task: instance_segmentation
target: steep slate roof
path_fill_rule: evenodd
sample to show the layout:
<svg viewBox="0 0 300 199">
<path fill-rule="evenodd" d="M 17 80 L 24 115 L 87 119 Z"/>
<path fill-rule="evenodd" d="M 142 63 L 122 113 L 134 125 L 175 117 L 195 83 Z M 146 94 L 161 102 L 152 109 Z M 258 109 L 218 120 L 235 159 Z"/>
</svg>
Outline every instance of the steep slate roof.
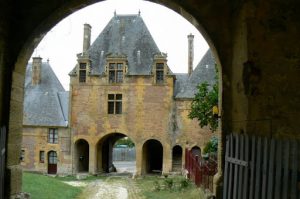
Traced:
<svg viewBox="0 0 300 199">
<path fill-rule="evenodd" d="M 175 88 L 174 95 L 176 99 L 182 98 L 186 99 L 189 98 L 193 98 L 195 94 L 197 91 L 197 85 L 206 81 L 211 85 L 214 84 L 216 71 L 215 70 L 215 61 L 210 50 L 208 50 L 199 63 L 190 76 L 187 74 L 175 74 L 176 76 Z"/>
<path fill-rule="evenodd" d="M 153 60 L 154 54 L 159 53 L 160 52 L 149 31 L 140 15 L 115 15 L 109 22 L 88 50 L 88 54 L 91 60 L 91 75 L 101 75 L 104 71 L 105 60 L 107 55 L 123 55 L 127 56 L 128 64 L 128 75 L 149 75 L 151 72 L 151 68 Z M 138 61 L 137 54 L 138 51 L 140 51 L 140 62 Z M 69 75 L 72 75 L 73 70 Z"/>
<path fill-rule="evenodd" d="M 67 127 L 68 123 L 68 92 L 66 92 L 53 71 L 51 67 L 48 62 L 43 62 L 41 68 L 41 82 L 37 85 L 32 85 L 31 81 L 32 69 L 32 63 L 28 63 L 26 70 L 25 82 L 25 86 L 23 121 L 23 125 L 46 126 Z"/>
</svg>

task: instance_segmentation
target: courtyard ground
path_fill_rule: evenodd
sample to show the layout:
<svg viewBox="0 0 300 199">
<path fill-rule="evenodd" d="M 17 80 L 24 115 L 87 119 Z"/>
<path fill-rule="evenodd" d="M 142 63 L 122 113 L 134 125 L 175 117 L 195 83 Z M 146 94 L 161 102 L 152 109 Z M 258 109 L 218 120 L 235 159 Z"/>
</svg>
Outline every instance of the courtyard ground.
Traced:
<svg viewBox="0 0 300 199">
<path fill-rule="evenodd" d="M 24 172 L 23 185 L 23 191 L 31 193 L 31 198 L 46 199 L 102 199 L 183 199 L 193 199 L 200 198 L 200 191 L 192 183 L 180 176 L 171 176 L 165 177 L 157 175 L 151 175 L 135 178 L 132 177 L 135 172 L 135 162 L 114 162 L 118 172 L 100 176 L 90 176 L 85 179 L 77 180 L 74 176 L 58 177 L 52 177 L 43 175 L 28 173 Z"/>
</svg>

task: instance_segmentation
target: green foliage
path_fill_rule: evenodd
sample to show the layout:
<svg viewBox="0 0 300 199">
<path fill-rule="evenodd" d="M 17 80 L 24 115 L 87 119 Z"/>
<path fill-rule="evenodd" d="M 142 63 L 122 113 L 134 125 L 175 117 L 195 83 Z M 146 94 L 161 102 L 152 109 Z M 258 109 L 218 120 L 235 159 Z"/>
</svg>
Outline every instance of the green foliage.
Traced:
<svg viewBox="0 0 300 199">
<path fill-rule="evenodd" d="M 160 191 L 161 190 L 159 182 L 156 180 L 152 183 L 154 183 L 154 191 Z"/>
<path fill-rule="evenodd" d="M 122 138 L 116 141 L 115 146 L 120 145 L 126 145 L 130 148 L 133 148 L 135 146 L 133 142 L 130 138 L 126 137 Z"/>
<path fill-rule="evenodd" d="M 188 179 L 184 179 L 180 180 L 180 188 L 183 189 L 184 189 L 188 187 L 190 182 Z"/>
<path fill-rule="evenodd" d="M 207 144 L 205 146 L 203 150 L 204 154 L 207 154 L 217 152 L 218 148 L 218 138 L 214 136 L 213 135 L 208 143 L 207 141 Z"/>
<path fill-rule="evenodd" d="M 198 188 L 192 183 L 189 180 L 185 179 L 181 176 L 176 176 L 168 177 L 168 179 L 172 178 L 172 187 L 170 190 L 165 184 L 170 182 L 166 182 L 166 178 L 162 178 L 159 176 L 147 176 L 143 178 L 137 178 L 136 184 L 139 189 L 141 194 L 143 194 L 144 198 L 149 199 L 183 199 L 181 198 L 188 199 L 192 199 L 199 198 L 200 192 Z M 155 187 L 159 187 L 156 190 Z M 153 186 L 154 184 L 154 188 L 153 190 Z"/>
<path fill-rule="evenodd" d="M 23 175 L 22 187 L 22 191 L 29 193 L 30 193 L 32 199 L 50 199 L 54 198 L 65 199 L 75 198 L 81 191 L 81 188 L 71 186 L 62 182 L 59 179 L 42 175 L 24 172 Z"/>
<path fill-rule="evenodd" d="M 173 179 L 169 178 L 166 178 L 164 181 L 165 187 L 170 190 L 172 189 L 173 185 L 174 184 Z"/>
<path fill-rule="evenodd" d="M 196 93 L 191 105 L 191 110 L 188 116 L 189 116 L 190 119 L 194 119 L 194 118 L 198 119 L 200 127 L 208 126 L 212 132 L 216 131 L 216 130 L 218 126 L 218 118 L 214 117 L 213 112 L 213 106 L 217 106 L 218 104 L 218 80 L 217 75 L 216 73 L 215 79 L 215 83 L 211 88 L 210 85 L 206 82 L 201 83 L 197 86 L 198 92 Z"/>
</svg>

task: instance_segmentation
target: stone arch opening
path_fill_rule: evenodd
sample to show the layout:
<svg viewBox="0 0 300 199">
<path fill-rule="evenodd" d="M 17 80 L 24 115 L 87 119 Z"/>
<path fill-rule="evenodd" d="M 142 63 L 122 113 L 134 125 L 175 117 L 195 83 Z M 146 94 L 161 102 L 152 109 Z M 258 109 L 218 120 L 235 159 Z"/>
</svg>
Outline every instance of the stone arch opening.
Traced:
<svg viewBox="0 0 300 199">
<path fill-rule="evenodd" d="M 172 152 L 172 171 L 176 172 L 180 172 L 182 168 L 182 147 L 178 145 L 177 145 L 173 147 Z"/>
<path fill-rule="evenodd" d="M 155 173 L 162 173 L 163 163 L 163 147 L 160 141 L 159 141 L 155 139 L 149 139 L 151 140 L 147 140 L 143 145 L 142 150 L 142 171 L 144 174 Z"/>
<path fill-rule="evenodd" d="M 200 157 L 201 155 L 201 148 L 197 146 L 193 146 L 195 147 L 192 147 L 191 152 L 192 150 L 192 154 L 196 156 L 196 155 Z"/>
<path fill-rule="evenodd" d="M 134 173 L 136 168 L 135 163 L 136 165 L 135 158 L 135 151 L 134 142 L 129 139 L 125 134 L 119 133 L 112 133 L 103 137 L 98 141 L 97 146 L 97 172 L 102 173 L 119 172 Z M 130 140 L 131 143 L 131 147 L 127 144 L 118 144 L 118 140 Z"/>
<path fill-rule="evenodd" d="M 48 154 L 48 174 L 56 174 L 57 172 L 57 155 L 56 151 L 49 151 Z"/>
<path fill-rule="evenodd" d="M 26 64 L 30 57 L 34 49 L 41 40 L 47 31 L 49 31 L 55 24 L 68 15 L 77 10 L 86 6 L 90 5 L 95 2 L 101 2 L 101 0 L 95 1 L 75 1 L 71 3 L 61 4 L 49 6 L 49 11 L 43 13 L 43 17 L 37 17 L 32 14 L 33 19 L 37 19 L 37 21 L 33 21 L 26 29 L 30 31 L 23 34 L 24 36 L 19 40 L 23 42 L 26 41 L 22 46 L 18 44 L 18 48 L 15 49 L 15 54 L 12 55 L 12 60 L 9 60 L 9 65 L 16 63 L 14 68 L 16 72 L 13 79 L 12 83 L 12 87 L 16 90 L 22 90 L 23 87 L 22 80 L 24 77 L 21 76 L 25 74 L 25 68 Z M 216 60 L 218 60 L 217 54 L 212 41 L 201 26 L 201 21 L 197 21 L 192 15 L 189 11 L 193 11 L 190 9 L 186 11 L 181 7 L 183 6 L 168 0 L 163 2 L 159 1 L 158 2 L 175 11 L 180 14 L 193 24 L 194 24 L 197 29 L 199 29 L 208 42 L 214 53 Z M 11 96 L 10 101 L 11 106 L 14 106 L 14 109 L 22 110 L 22 103 L 15 103 L 20 101 L 18 92 L 12 92 L 10 96 Z M 13 114 L 11 114 L 12 122 L 17 120 L 16 124 L 22 124 L 21 119 L 15 119 Z M 15 165 L 19 165 L 17 160 L 16 156 L 12 159 L 16 159 L 12 164 Z M 18 144 L 20 148 L 20 143 L 15 143 L 14 141 L 14 145 Z M 55 11 L 50 9 L 50 7 L 55 8 Z M 10 113 L 8 108 L 4 110 Z M 220 73 L 221 73 L 220 66 L 218 63 Z M 21 131 L 17 133 L 21 136 Z M 10 124 L 11 127 L 15 125 Z M 10 87 L 8 89 L 10 92 Z M 223 56 L 223 58 L 227 56 Z M 221 107 L 221 103 L 219 106 Z M 221 83 L 221 77 L 220 80 Z"/>
<path fill-rule="evenodd" d="M 88 172 L 89 170 L 89 145 L 87 141 L 83 139 L 80 139 L 75 142 L 75 151 L 74 155 L 75 161 L 75 171 L 78 172 Z"/>
</svg>

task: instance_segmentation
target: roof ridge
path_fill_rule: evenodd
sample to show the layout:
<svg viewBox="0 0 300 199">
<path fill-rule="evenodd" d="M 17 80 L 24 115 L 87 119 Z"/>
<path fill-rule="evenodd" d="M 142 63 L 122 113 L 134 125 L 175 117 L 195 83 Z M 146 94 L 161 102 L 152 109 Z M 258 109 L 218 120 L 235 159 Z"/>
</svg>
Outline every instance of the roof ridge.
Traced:
<svg viewBox="0 0 300 199">
<path fill-rule="evenodd" d="M 61 100 L 59 94 L 59 92 L 56 92 L 59 103 L 61 114 L 62 114 L 65 121 L 67 121 L 66 117 L 64 113 Z"/>
</svg>

